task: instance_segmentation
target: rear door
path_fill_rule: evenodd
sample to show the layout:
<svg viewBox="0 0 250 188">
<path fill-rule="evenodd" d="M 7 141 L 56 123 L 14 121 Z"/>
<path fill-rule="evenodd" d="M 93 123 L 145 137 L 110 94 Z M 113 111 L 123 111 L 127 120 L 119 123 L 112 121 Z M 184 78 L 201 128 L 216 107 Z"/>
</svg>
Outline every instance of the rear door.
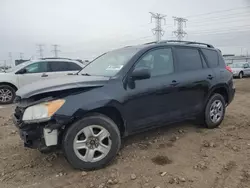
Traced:
<svg viewBox="0 0 250 188">
<path fill-rule="evenodd" d="M 195 115 L 203 110 L 204 101 L 206 100 L 206 96 L 213 82 L 215 82 L 215 75 L 213 69 L 208 67 L 204 57 L 201 52 L 198 48 L 186 47 L 174 47 L 175 58 L 177 63 L 177 71 L 178 77 L 176 81 L 178 85 L 177 86 L 179 91 L 177 95 L 178 101 L 178 108 L 182 116 L 186 116 Z"/>
<path fill-rule="evenodd" d="M 248 76 L 250 75 L 250 68 L 249 63 L 245 63 L 247 64 L 244 64 L 244 73 L 247 77 Z"/>
<path fill-rule="evenodd" d="M 68 75 L 69 74 L 73 74 L 77 72 L 83 68 L 77 64 L 72 62 L 64 61 L 49 61 L 48 64 L 49 73 L 48 76 L 54 78 Z"/>
</svg>

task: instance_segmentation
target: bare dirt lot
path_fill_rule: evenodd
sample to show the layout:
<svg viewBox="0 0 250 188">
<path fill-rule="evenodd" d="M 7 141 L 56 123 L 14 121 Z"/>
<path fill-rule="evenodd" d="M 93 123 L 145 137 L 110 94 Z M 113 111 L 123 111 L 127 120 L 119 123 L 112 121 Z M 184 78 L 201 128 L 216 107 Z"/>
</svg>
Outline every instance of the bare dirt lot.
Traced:
<svg viewBox="0 0 250 188">
<path fill-rule="evenodd" d="M 47 155 L 38 153 L 38 151 L 24 148 L 16 130 L 10 119 L 13 107 L 9 106 L 0 110 L 0 188 L 24 187 L 59 188 L 71 188 L 84 187 L 101 188 L 107 187 L 116 188 L 148 188 L 162 188 L 166 187 L 171 188 L 183 187 L 188 188 L 237 188 L 250 187 L 250 79 L 235 80 L 237 92 L 233 102 L 227 109 L 225 120 L 218 129 L 210 130 L 198 126 L 191 123 L 176 124 L 152 131 L 130 137 L 125 140 L 125 144 L 114 162 L 109 166 L 101 170 L 89 172 L 83 172 L 72 169 L 60 152 Z"/>
</svg>

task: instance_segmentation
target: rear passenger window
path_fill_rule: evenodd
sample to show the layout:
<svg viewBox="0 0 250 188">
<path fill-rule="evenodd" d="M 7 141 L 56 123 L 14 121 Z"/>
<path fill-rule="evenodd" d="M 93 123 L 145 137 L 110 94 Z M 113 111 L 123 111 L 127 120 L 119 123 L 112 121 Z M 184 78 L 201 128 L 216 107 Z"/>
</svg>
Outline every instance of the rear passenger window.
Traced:
<svg viewBox="0 0 250 188">
<path fill-rule="evenodd" d="M 66 62 L 62 62 L 52 61 L 54 62 L 49 62 L 49 67 L 51 72 L 58 72 L 65 71 L 69 71 L 68 63 Z"/>
<path fill-rule="evenodd" d="M 218 55 L 216 51 L 212 50 L 205 49 L 201 49 L 203 53 L 204 54 L 207 61 L 207 64 L 208 62 L 210 68 L 214 68 L 218 66 Z"/>
<path fill-rule="evenodd" d="M 69 70 L 74 71 L 81 70 L 82 68 L 78 65 L 75 63 L 68 62 L 70 63 L 68 63 L 69 65 Z"/>
<path fill-rule="evenodd" d="M 197 70 L 202 69 L 202 63 L 200 54 L 198 50 L 197 49 L 185 48 L 176 48 L 176 57 L 178 62 L 178 66 L 180 71 L 186 71 Z"/>
</svg>

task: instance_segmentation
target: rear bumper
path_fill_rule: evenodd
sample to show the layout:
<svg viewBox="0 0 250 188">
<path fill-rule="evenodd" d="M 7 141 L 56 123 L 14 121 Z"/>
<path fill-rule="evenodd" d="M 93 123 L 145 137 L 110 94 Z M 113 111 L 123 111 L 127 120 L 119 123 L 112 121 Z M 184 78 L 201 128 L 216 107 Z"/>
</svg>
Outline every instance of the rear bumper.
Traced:
<svg viewBox="0 0 250 188">
<path fill-rule="evenodd" d="M 232 102 L 235 96 L 236 89 L 234 88 L 233 87 L 229 93 L 228 100 L 228 105 Z"/>
</svg>

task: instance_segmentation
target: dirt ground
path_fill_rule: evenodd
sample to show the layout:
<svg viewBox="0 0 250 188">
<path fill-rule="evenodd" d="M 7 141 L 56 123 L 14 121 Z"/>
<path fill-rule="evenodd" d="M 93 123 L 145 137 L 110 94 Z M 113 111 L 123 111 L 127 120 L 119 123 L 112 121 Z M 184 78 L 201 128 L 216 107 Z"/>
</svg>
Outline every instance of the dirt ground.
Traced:
<svg viewBox="0 0 250 188">
<path fill-rule="evenodd" d="M 11 121 L 10 116 L 13 110 L 13 106 L 8 106 L 4 108 L 0 109 L 0 188 L 24 187 L 59 188 L 103 188 L 107 187 L 116 188 L 167 188 L 176 188 L 180 187 L 191 188 L 241 188 L 250 187 L 250 78 L 235 81 L 237 92 L 233 102 L 227 109 L 225 120 L 219 128 L 213 130 L 209 130 L 190 123 L 176 124 L 152 131 L 140 134 L 127 138 L 123 147 L 116 159 L 111 165 L 101 170 L 89 172 L 83 172 L 72 169 L 60 152 L 47 155 L 38 153 L 38 151 L 24 148 L 15 127 Z"/>
</svg>

